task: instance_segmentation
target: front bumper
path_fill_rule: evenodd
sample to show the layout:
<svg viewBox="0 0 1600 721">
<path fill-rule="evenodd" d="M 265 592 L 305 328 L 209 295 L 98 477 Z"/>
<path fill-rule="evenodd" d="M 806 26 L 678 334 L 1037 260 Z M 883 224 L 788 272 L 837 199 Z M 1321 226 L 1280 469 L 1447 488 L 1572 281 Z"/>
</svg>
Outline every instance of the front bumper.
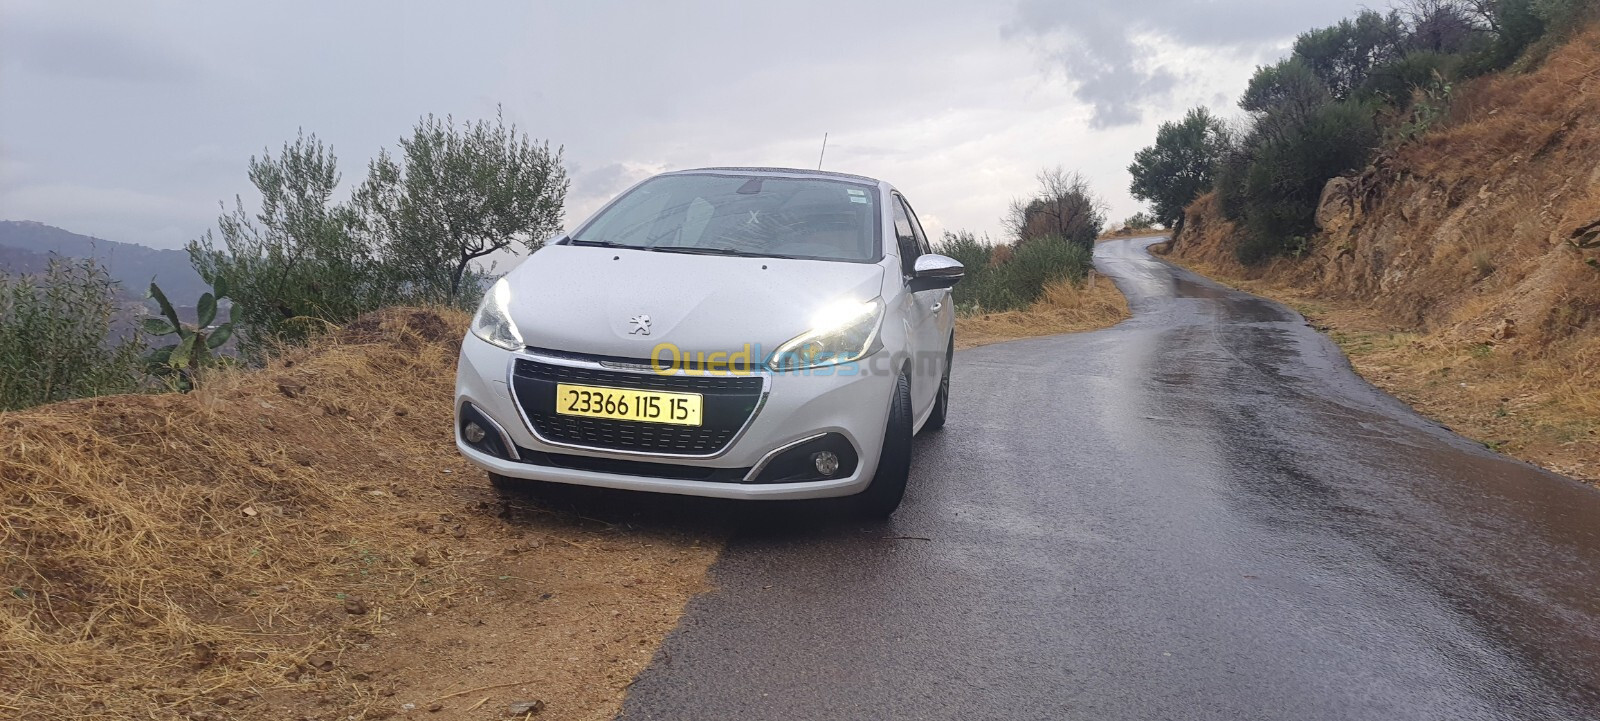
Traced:
<svg viewBox="0 0 1600 721">
<path fill-rule="evenodd" d="M 583 448 L 546 442 L 533 432 L 510 387 L 513 359 L 530 355 L 505 351 L 469 334 L 464 341 L 457 373 L 456 413 L 470 404 L 494 423 L 519 460 L 483 452 L 460 437 L 461 422 L 455 423 L 457 447 L 466 458 L 492 473 L 515 478 L 632 490 L 739 499 L 798 499 L 849 496 L 865 489 L 876 469 L 895 380 L 892 376 L 861 373 L 816 372 L 809 374 L 778 374 L 767 377 L 766 396 L 741 432 L 714 456 L 692 457 Z M 817 481 L 753 483 L 758 471 L 782 450 L 824 434 L 839 434 L 853 447 L 859 459 L 853 472 L 843 477 Z M 597 460 L 585 465 L 649 467 L 656 463 L 674 467 L 669 470 L 700 469 L 719 480 L 691 480 L 674 477 L 685 473 L 613 472 L 532 462 L 543 455 Z M 655 371 L 640 368 L 639 373 L 654 375 Z"/>
</svg>

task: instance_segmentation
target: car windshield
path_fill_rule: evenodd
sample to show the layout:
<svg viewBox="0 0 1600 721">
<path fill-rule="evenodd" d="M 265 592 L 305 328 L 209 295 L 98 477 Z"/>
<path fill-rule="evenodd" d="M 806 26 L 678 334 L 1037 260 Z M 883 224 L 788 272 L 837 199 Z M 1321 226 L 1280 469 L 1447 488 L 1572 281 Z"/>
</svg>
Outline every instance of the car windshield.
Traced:
<svg viewBox="0 0 1600 721">
<path fill-rule="evenodd" d="M 629 191 L 571 237 L 575 244 L 598 244 L 672 252 L 739 255 L 863 262 L 875 262 L 881 257 L 876 190 L 873 186 L 836 180 L 739 175 L 689 174 L 656 177 Z"/>
</svg>

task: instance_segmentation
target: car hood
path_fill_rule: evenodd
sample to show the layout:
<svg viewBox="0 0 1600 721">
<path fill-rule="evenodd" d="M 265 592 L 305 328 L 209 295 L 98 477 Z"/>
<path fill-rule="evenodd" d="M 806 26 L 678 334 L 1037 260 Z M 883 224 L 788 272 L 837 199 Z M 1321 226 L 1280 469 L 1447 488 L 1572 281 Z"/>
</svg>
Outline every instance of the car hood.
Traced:
<svg viewBox="0 0 1600 721">
<path fill-rule="evenodd" d="M 643 359 L 661 356 L 653 351 L 664 342 L 691 353 L 737 352 L 749 344 L 761 354 L 770 353 L 786 341 L 808 330 L 818 309 L 842 299 L 867 300 L 880 296 L 884 270 L 879 264 L 681 254 L 582 246 L 559 245 L 542 248 L 506 277 L 511 289 L 510 313 L 528 346 L 569 352 Z M 648 335 L 633 319 L 648 315 Z"/>
</svg>

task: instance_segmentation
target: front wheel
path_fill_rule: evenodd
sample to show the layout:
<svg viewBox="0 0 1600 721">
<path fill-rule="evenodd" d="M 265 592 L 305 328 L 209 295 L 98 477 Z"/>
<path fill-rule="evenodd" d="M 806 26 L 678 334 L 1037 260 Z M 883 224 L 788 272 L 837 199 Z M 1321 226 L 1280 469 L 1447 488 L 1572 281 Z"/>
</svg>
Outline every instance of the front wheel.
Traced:
<svg viewBox="0 0 1600 721">
<path fill-rule="evenodd" d="M 869 518 L 883 519 L 889 517 L 901 504 L 908 482 L 912 449 L 913 424 L 909 380 L 903 375 L 898 378 L 886 427 L 884 440 L 875 474 L 869 486 L 856 497 L 860 511 Z"/>
</svg>

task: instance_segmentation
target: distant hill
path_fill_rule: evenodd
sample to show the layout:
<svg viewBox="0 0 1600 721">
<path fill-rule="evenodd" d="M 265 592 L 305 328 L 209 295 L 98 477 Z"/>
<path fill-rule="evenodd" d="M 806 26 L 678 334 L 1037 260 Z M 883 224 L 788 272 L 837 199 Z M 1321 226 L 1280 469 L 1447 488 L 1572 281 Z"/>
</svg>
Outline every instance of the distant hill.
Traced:
<svg viewBox="0 0 1600 721">
<path fill-rule="evenodd" d="M 153 249 L 145 246 L 90 237 L 33 221 L 0 221 L 0 270 L 29 273 L 42 270 L 51 253 L 73 258 L 93 258 L 106 267 L 110 276 L 121 283 L 125 292 L 134 297 L 142 296 L 154 278 L 166 294 L 177 302 L 190 302 L 209 288 L 192 267 L 186 251 Z"/>
</svg>

